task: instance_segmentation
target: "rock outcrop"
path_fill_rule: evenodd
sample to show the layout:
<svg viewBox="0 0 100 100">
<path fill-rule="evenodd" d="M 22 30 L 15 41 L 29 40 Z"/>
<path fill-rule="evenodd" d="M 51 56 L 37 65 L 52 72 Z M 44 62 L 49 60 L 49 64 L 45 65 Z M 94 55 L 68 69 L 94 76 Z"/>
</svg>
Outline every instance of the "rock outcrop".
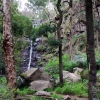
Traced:
<svg viewBox="0 0 100 100">
<path fill-rule="evenodd" d="M 40 91 L 41 91 L 47 88 L 53 88 L 51 82 L 49 81 L 41 80 L 37 80 L 30 83 L 31 86 L 30 87 L 31 90 Z"/>
</svg>

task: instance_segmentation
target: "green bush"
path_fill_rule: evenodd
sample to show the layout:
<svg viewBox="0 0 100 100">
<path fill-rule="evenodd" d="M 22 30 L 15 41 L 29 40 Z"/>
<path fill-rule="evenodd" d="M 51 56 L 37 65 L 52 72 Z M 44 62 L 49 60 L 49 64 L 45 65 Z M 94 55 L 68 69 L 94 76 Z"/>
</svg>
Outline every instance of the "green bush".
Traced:
<svg viewBox="0 0 100 100">
<path fill-rule="evenodd" d="M 14 97 L 14 93 L 17 91 L 14 89 L 11 90 L 7 88 L 9 87 L 6 86 L 6 84 L 1 84 L 0 82 L 0 100 L 15 100 Z M 3 83 L 5 83 L 4 81 Z"/>
<path fill-rule="evenodd" d="M 57 69 L 59 69 L 58 65 L 59 67 L 59 63 L 58 59 L 54 59 L 56 60 L 49 60 L 45 67 L 45 71 L 47 72 L 55 78 L 59 77 L 58 76 L 59 70 Z"/>
<path fill-rule="evenodd" d="M 41 44 L 42 45 L 38 45 L 37 48 L 38 51 L 43 51 L 47 48 L 45 46 Z"/>
<path fill-rule="evenodd" d="M 44 24 L 40 26 L 35 28 L 32 28 L 30 36 L 34 42 L 36 38 L 40 36 L 43 36 L 48 37 L 48 31 L 51 35 L 51 33 L 55 32 L 55 27 L 51 25 L 47 24 Z"/>
<path fill-rule="evenodd" d="M 1 77 L 0 80 L 0 84 L 6 84 L 6 77 Z"/>
<path fill-rule="evenodd" d="M 31 90 L 28 88 L 24 88 L 22 89 L 17 89 L 17 94 L 19 95 L 23 95 L 32 94 L 36 91 Z"/>
<path fill-rule="evenodd" d="M 53 76 L 57 78 L 57 77 L 59 73 L 59 61 L 57 57 L 54 61 L 53 59 L 48 61 L 45 67 L 45 71 L 46 71 Z M 70 59 L 69 55 L 64 55 L 62 56 L 63 68 L 65 70 L 70 71 L 74 70 L 72 69 L 77 66 L 77 63 L 75 62 L 71 62 Z"/>
<path fill-rule="evenodd" d="M 75 62 L 69 61 L 67 62 L 63 61 L 63 66 L 64 70 L 72 72 L 74 67 L 77 67 L 79 65 Z"/>
<path fill-rule="evenodd" d="M 87 90 L 86 84 L 84 84 L 80 82 L 78 83 L 73 83 L 75 84 L 71 83 L 69 85 L 67 82 L 62 89 L 62 93 L 65 94 L 71 94 L 83 97 L 87 97 L 88 93 L 88 88 Z"/>
<path fill-rule="evenodd" d="M 62 96 L 58 94 L 54 93 L 50 96 L 53 98 L 56 98 L 58 100 L 62 100 Z"/>
<path fill-rule="evenodd" d="M 61 42 L 53 37 L 49 37 L 51 38 L 48 38 L 48 44 L 53 47 L 56 47 L 60 45 L 61 43 Z"/>
<path fill-rule="evenodd" d="M 55 90 L 56 93 L 61 94 L 62 94 L 62 88 L 61 87 L 57 87 Z"/>
</svg>

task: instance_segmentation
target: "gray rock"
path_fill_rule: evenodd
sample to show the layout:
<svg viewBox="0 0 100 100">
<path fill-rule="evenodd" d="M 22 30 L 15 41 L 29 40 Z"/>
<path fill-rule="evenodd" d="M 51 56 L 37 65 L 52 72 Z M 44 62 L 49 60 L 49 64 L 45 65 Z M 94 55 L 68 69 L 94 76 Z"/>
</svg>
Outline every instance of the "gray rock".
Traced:
<svg viewBox="0 0 100 100">
<path fill-rule="evenodd" d="M 41 71 L 41 75 L 39 76 L 39 80 L 44 80 L 49 81 L 51 78 L 51 76 L 46 73 L 47 72 Z"/>
<path fill-rule="evenodd" d="M 30 88 L 31 90 L 40 91 L 41 91 L 47 88 L 53 88 L 53 87 L 50 81 L 38 80 L 34 81 L 29 84 L 31 85 Z"/>
<path fill-rule="evenodd" d="M 36 96 L 50 96 L 51 94 L 47 92 L 43 91 L 38 91 L 37 93 L 36 91 Z"/>
<path fill-rule="evenodd" d="M 66 74 L 64 77 L 63 75 L 63 79 L 67 81 L 68 82 L 76 82 L 80 80 L 82 78 L 80 76 L 73 73 L 70 73 Z"/>
<path fill-rule="evenodd" d="M 84 70 L 81 68 L 76 67 L 73 69 L 74 73 L 75 74 L 80 75 L 80 73 Z"/>
<path fill-rule="evenodd" d="M 62 98 L 62 100 L 71 100 L 71 97 L 68 95 L 64 95 Z"/>
<path fill-rule="evenodd" d="M 37 80 L 35 79 L 39 78 L 40 74 L 41 76 L 41 71 L 37 68 L 31 68 L 25 72 L 21 74 L 21 78 L 22 77 L 25 79 L 32 81 Z"/>
<path fill-rule="evenodd" d="M 63 79 L 69 83 L 72 82 L 76 82 L 80 80 L 81 80 L 81 79 L 80 75 L 73 73 L 71 73 L 67 71 L 63 71 Z M 59 82 L 59 77 L 56 81 L 56 84 L 60 83 Z"/>
</svg>

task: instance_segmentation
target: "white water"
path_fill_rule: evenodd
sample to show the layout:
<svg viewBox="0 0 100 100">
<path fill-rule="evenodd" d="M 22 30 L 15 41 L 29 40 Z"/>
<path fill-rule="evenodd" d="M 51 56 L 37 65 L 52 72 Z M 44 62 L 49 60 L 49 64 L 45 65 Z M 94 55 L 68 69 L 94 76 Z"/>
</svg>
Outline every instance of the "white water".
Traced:
<svg viewBox="0 0 100 100">
<path fill-rule="evenodd" d="M 32 56 L 32 41 L 30 41 L 30 53 L 29 58 L 28 69 L 27 70 L 31 69 L 30 68 Z"/>
</svg>

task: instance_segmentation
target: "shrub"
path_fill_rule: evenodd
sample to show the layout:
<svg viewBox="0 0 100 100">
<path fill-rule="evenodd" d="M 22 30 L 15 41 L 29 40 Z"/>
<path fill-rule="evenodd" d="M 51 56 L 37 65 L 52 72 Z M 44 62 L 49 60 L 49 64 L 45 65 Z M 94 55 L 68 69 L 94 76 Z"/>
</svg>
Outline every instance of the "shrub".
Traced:
<svg viewBox="0 0 100 100">
<path fill-rule="evenodd" d="M 87 90 L 86 84 L 84 84 L 80 82 L 81 83 L 77 82 L 79 83 L 73 83 L 75 84 L 72 83 L 68 84 L 67 82 L 62 89 L 62 93 L 65 94 L 71 94 L 84 97 L 87 97 L 88 93 L 87 95 L 88 91 L 88 88 Z"/>
<path fill-rule="evenodd" d="M 61 87 L 57 87 L 55 90 L 56 93 L 61 94 L 62 94 L 62 88 Z"/>
<path fill-rule="evenodd" d="M 66 62 L 63 62 L 63 66 L 64 70 L 66 70 L 72 72 L 74 67 L 78 66 L 79 65 L 75 62 L 70 61 Z"/>
<path fill-rule="evenodd" d="M 48 44 L 51 46 L 56 47 L 60 45 L 61 43 L 61 42 L 53 37 L 49 37 L 51 38 L 48 38 Z"/>
<path fill-rule="evenodd" d="M 38 51 L 44 51 L 46 49 L 44 45 L 40 44 L 42 45 L 38 45 L 37 48 Z"/>
<path fill-rule="evenodd" d="M 24 88 L 22 89 L 17 89 L 17 94 L 19 95 L 23 95 L 32 94 L 36 91 L 31 90 L 28 88 Z"/>
<path fill-rule="evenodd" d="M 6 84 L 6 77 L 2 77 L 1 79 L 0 77 L 0 84 Z"/>
<path fill-rule="evenodd" d="M 59 61 L 57 57 L 55 60 L 51 59 L 53 60 L 49 60 L 45 67 L 45 71 L 46 71 L 53 76 L 57 78 L 57 77 L 59 73 Z M 74 70 L 72 69 L 78 65 L 76 64 L 78 63 L 69 61 L 70 59 L 69 55 L 64 55 L 62 56 L 63 68 L 65 70 L 70 71 Z"/>
<path fill-rule="evenodd" d="M 62 100 L 62 96 L 55 93 L 54 92 L 51 96 L 52 98 L 56 98 L 58 100 Z"/>
</svg>

